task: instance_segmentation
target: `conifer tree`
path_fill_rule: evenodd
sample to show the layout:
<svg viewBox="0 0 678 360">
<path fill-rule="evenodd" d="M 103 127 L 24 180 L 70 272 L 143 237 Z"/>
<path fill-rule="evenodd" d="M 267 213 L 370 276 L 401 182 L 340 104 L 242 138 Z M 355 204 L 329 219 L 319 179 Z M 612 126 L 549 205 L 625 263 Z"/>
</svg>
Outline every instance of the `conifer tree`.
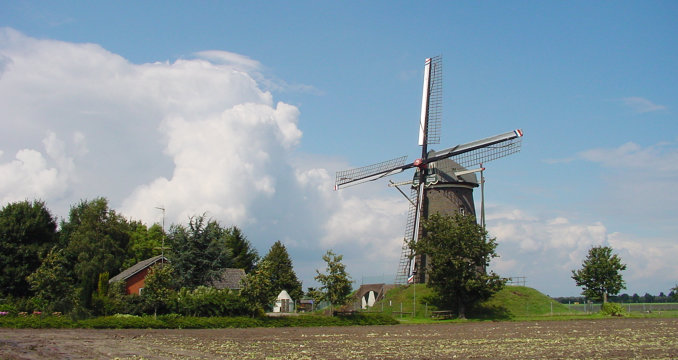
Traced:
<svg viewBox="0 0 678 360">
<path fill-rule="evenodd" d="M 276 295 L 285 289 L 293 299 L 298 301 L 303 295 L 302 285 L 293 269 L 292 262 L 285 247 L 280 241 L 276 241 L 262 260 L 270 263 L 272 270 L 270 276 L 271 284 L 272 288 Z"/>
<path fill-rule="evenodd" d="M 257 252 L 238 227 L 234 226 L 228 230 L 228 235 L 226 239 L 226 244 L 231 251 L 232 257 L 232 267 L 237 268 L 244 269 L 247 274 L 252 271 L 258 261 L 259 257 Z"/>
</svg>

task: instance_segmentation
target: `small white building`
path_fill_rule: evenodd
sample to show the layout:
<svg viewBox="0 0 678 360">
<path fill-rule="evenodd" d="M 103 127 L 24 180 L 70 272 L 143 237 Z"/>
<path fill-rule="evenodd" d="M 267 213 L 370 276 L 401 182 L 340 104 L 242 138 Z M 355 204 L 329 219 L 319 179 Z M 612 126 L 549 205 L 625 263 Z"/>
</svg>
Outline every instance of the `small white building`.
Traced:
<svg viewBox="0 0 678 360">
<path fill-rule="evenodd" d="M 275 313 L 289 313 L 294 311 L 294 304 L 293 300 L 287 292 L 286 290 L 282 290 L 277 297 L 273 311 Z"/>
</svg>

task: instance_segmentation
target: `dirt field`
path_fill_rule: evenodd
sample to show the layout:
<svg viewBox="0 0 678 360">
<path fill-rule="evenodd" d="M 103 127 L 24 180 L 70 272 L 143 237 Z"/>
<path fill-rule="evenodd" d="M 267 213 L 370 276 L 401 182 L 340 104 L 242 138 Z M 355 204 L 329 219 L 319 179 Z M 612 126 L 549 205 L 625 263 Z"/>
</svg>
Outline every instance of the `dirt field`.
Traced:
<svg viewBox="0 0 678 360">
<path fill-rule="evenodd" d="M 0 329 L 0 359 L 256 359 L 513 359 L 518 358 L 543 359 L 629 359 L 633 358 L 654 359 L 678 359 L 678 319 L 611 319 L 603 320 L 524 322 L 494 322 L 453 324 L 304 328 L 191 330 L 95 330 L 75 329 L 29 330 Z"/>
</svg>

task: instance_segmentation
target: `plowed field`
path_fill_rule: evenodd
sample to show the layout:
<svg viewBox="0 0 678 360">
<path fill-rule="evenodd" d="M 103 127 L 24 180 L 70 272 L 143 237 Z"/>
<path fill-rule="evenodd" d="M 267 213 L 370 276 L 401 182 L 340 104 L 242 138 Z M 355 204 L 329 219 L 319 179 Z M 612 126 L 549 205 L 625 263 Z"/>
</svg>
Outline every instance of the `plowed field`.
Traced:
<svg viewBox="0 0 678 360">
<path fill-rule="evenodd" d="M 18 329 L 0 329 L 0 359 L 258 359 L 514 359 L 518 358 L 541 359 L 678 359 L 678 319 L 611 319 L 606 320 L 549 321 L 533 322 L 496 322 L 414 325 L 347 327 L 223 329 L 211 330 L 158 330 Z"/>
</svg>

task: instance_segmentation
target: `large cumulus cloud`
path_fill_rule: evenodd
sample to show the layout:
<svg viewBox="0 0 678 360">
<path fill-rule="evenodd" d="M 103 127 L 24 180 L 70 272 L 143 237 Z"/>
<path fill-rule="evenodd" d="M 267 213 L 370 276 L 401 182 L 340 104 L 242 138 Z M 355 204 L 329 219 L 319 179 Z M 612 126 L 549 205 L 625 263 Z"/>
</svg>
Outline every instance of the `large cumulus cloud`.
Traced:
<svg viewBox="0 0 678 360">
<path fill-rule="evenodd" d="M 320 255 L 330 247 L 345 255 L 349 270 L 361 273 L 393 273 L 397 264 L 405 205 L 373 193 L 367 188 L 356 192 L 338 193 L 332 191 L 332 175 L 338 168 L 349 166 L 340 160 L 299 153 L 297 148 L 302 138 L 298 108 L 283 101 L 275 101 L 272 93 L 263 87 L 276 83 L 275 88 L 287 85 L 262 75 L 260 63 L 242 55 L 216 50 L 205 51 L 174 61 L 134 64 L 96 44 L 80 44 L 30 37 L 8 28 L 0 29 L 0 119 L 7 130 L 0 134 L 0 196 L 1 203 L 41 197 L 60 216 L 66 216 L 69 206 L 83 199 L 105 195 L 113 206 L 127 217 L 153 223 L 161 220 L 160 206 L 167 210 L 167 223 L 185 223 L 190 216 L 204 213 L 226 226 L 239 225 L 262 253 L 275 241 L 282 240 L 287 244 L 302 278 L 308 280 L 320 266 Z M 309 86 L 292 85 L 292 91 Z"/>
</svg>

